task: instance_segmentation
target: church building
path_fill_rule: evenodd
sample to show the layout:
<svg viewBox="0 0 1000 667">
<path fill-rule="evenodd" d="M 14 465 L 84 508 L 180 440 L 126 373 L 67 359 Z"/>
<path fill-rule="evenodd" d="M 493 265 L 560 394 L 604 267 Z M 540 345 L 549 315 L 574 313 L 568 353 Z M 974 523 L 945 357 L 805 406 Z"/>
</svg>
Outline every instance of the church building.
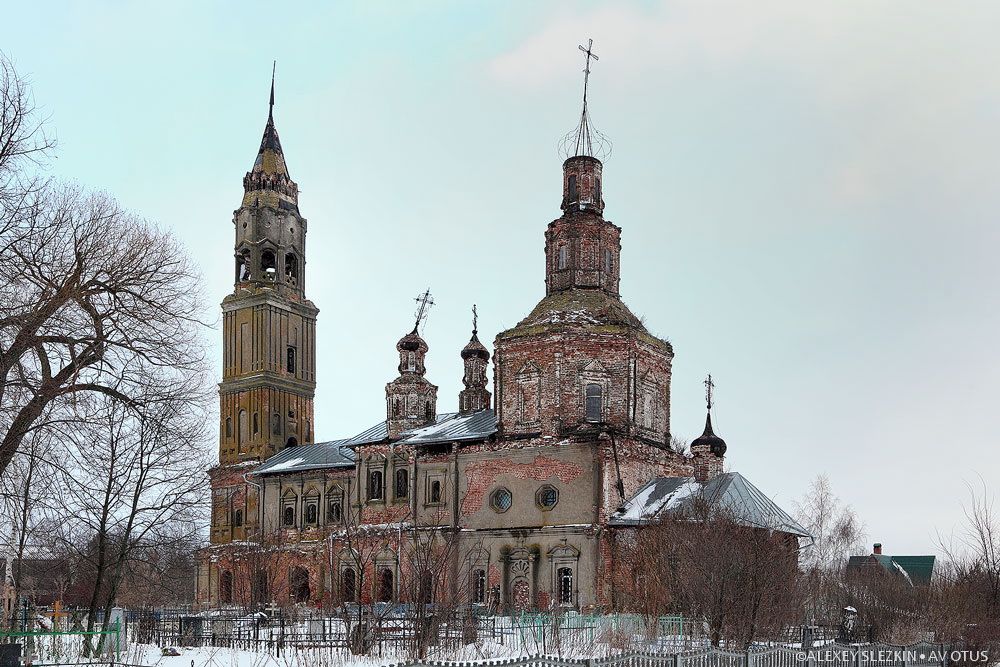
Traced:
<svg viewBox="0 0 1000 667">
<path fill-rule="evenodd" d="M 200 551 L 196 601 L 205 606 L 287 604 L 334 607 L 347 602 L 407 602 L 455 597 L 497 610 L 568 608 L 584 610 L 610 608 L 613 598 L 611 535 L 657 519 L 677 494 L 706 489 L 714 501 L 736 507 L 746 524 L 804 539 L 808 533 L 739 473 L 723 471 L 726 445 L 708 423 L 686 455 L 671 447 L 670 407 L 672 344 L 650 333 L 621 299 L 620 275 L 629 268 L 623 256 L 622 228 L 604 217 L 602 143 L 584 104 L 578 127 L 566 137 L 561 193 L 552 193 L 561 213 L 544 227 L 545 294 L 516 326 L 496 335 L 490 351 L 473 323 L 468 344 L 433 373 L 461 372 L 464 387 L 457 396 L 441 396 L 427 374 L 428 343 L 419 332 L 430 294 L 425 292 L 412 330 L 403 330 L 396 347 L 399 374 L 384 386 L 385 418 L 362 432 L 338 440 L 316 442 L 314 404 L 318 308 L 306 297 L 307 228 L 273 120 L 273 80 L 270 109 L 257 158 L 243 180 L 244 197 L 234 216 L 235 288 L 223 301 L 223 376 L 220 386 L 219 463 L 209 471 L 212 490 L 210 546 Z M 446 585 L 414 579 L 406 554 L 425 532 L 446 535 L 452 553 Z M 486 379 L 492 361 L 492 389 Z"/>
</svg>

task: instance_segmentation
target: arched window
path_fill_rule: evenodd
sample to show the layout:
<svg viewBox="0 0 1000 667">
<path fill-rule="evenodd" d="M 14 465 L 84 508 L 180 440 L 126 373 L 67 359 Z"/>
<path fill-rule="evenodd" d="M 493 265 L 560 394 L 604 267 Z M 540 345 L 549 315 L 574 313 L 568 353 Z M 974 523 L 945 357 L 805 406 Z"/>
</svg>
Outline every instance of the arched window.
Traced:
<svg viewBox="0 0 1000 667">
<path fill-rule="evenodd" d="M 275 435 L 281 435 L 281 419 L 280 414 L 276 412 L 272 416 L 271 423 L 272 421 L 272 433 Z"/>
<path fill-rule="evenodd" d="M 232 525 L 234 527 L 241 527 L 243 524 L 243 510 L 239 508 L 233 510 Z"/>
<path fill-rule="evenodd" d="M 309 420 L 304 420 L 305 439 L 308 443 L 311 437 L 311 425 Z"/>
<path fill-rule="evenodd" d="M 567 567 L 557 569 L 558 596 L 560 604 L 567 605 L 573 605 L 574 601 L 573 580 L 573 572 L 571 568 Z"/>
<path fill-rule="evenodd" d="M 229 571 L 224 571 L 220 577 L 219 592 L 219 596 L 221 604 L 232 604 L 233 600 L 233 574 Z"/>
<path fill-rule="evenodd" d="M 407 365 L 406 367 L 408 371 L 416 371 L 416 359 L 415 352 L 409 351 L 407 355 Z"/>
<path fill-rule="evenodd" d="M 425 405 L 425 417 L 428 421 L 435 417 L 435 413 L 433 405 L 431 401 L 427 401 Z"/>
<path fill-rule="evenodd" d="M 298 445 L 297 439 L 293 436 L 287 439 L 286 443 L 286 447 L 294 447 Z"/>
<path fill-rule="evenodd" d="M 392 400 L 392 413 L 394 417 L 398 417 L 402 414 L 401 399 L 399 396 L 394 396 Z"/>
<path fill-rule="evenodd" d="M 377 599 L 380 602 L 391 602 L 393 598 L 394 588 L 394 578 L 392 570 L 385 568 L 379 572 L 378 592 Z"/>
<path fill-rule="evenodd" d="M 400 499 L 408 497 L 409 483 L 408 470 L 405 468 L 398 468 L 395 473 L 395 498 Z"/>
<path fill-rule="evenodd" d="M 473 592 L 472 599 L 473 603 L 480 604 L 485 604 L 486 600 L 487 580 L 486 570 L 482 569 L 476 569 L 473 571 L 472 592 Z"/>
<path fill-rule="evenodd" d="M 341 598 L 343 602 L 354 602 L 356 599 L 356 592 L 357 588 L 356 581 L 356 571 L 352 568 L 345 568 L 341 575 Z"/>
<path fill-rule="evenodd" d="M 227 417 L 225 421 L 225 438 L 232 438 L 233 434 L 233 423 L 231 417 Z"/>
<path fill-rule="evenodd" d="M 601 179 L 596 177 L 595 182 L 595 199 L 598 203 L 601 201 L 602 194 L 601 189 Z"/>
<path fill-rule="evenodd" d="M 558 269 L 566 269 L 568 262 L 568 248 L 564 245 L 560 245 L 558 249 Z"/>
<path fill-rule="evenodd" d="M 250 265 L 249 252 L 245 250 L 236 255 L 236 280 L 239 282 L 250 281 Z"/>
<path fill-rule="evenodd" d="M 295 523 L 295 511 L 294 506 L 290 505 L 285 505 L 283 509 L 283 517 L 282 522 L 284 527 L 294 527 Z"/>
<path fill-rule="evenodd" d="M 437 480 L 431 481 L 430 492 L 430 503 L 441 503 L 441 482 Z"/>
<path fill-rule="evenodd" d="M 261 267 L 264 279 L 270 281 L 274 281 L 276 272 L 276 262 L 275 253 L 271 250 L 264 250 L 261 255 Z"/>
<path fill-rule="evenodd" d="M 340 523 L 343 517 L 342 510 L 342 499 L 338 492 L 331 497 L 329 497 L 327 507 L 327 523 L 330 524 Z M 333 492 L 328 492 L 328 496 Z"/>
<path fill-rule="evenodd" d="M 306 499 L 305 514 L 305 520 L 306 524 L 313 525 L 317 524 L 318 520 L 318 503 L 319 501 L 318 496 L 314 496 Z"/>
<path fill-rule="evenodd" d="M 592 422 L 598 422 L 602 421 L 602 389 L 601 385 L 594 383 L 586 385 L 586 420 Z"/>
<path fill-rule="evenodd" d="M 296 348 L 293 346 L 288 346 L 286 353 L 286 369 L 288 373 L 293 374 L 296 372 Z"/>
<path fill-rule="evenodd" d="M 258 435 L 259 431 L 259 417 L 257 412 L 254 412 L 252 416 L 252 432 L 254 436 Z"/>
<path fill-rule="evenodd" d="M 577 175 L 570 175 L 568 179 L 568 200 L 571 202 L 577 201 L 578 197 Z"/>
<path fill-rule="evenodd" d="M 611 274 L 613 265 L 613 257 L 611 249 L 605 249 L 604 260 L 604 271 Z"/>
<path fill-rule="evenodd" d="M 297 284 L 298 275 L 297 264 L 297 258 L 292 254 L 285 254 L 285 277 L 287 282 L 293 286 Z"/>
<path fill-rule="evenodd" d="M 240 410 L 238 414 L 238 443 L 241 448 L 249 441 L 248 433 L 247 414 L 245 410 Z"/>
<path fill-rule="evenodd" d="M 368 487 L 368 500 L 379 500 L 383 499 L 383 473 L 378 470 L 373 470 L 369 472 Z"/>
</svg>

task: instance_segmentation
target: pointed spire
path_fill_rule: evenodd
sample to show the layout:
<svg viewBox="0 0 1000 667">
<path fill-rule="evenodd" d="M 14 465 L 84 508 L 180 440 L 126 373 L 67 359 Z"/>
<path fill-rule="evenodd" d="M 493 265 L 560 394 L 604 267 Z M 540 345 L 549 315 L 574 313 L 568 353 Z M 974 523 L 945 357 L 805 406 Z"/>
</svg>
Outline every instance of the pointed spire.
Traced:
<svg viewBox="0 0 1000 667">
<path fill-rule="evenodd" d="M 244 179 L 244 196 L 243 205 L 263 205 L 277 207 L 290 205 L 297 211 L 297 186 L 290 178 L 273 117 L 276 64 L 276 60 L 272 65 L 272 76 L 269 99 L 269 111 L 259 150 L 251 171 L 247 173 Z"/>
<path fill-rule="evenodd" d="M 272 68 L 272 78 L 270 91 L 269 108 L 269 121 L 271 121 L 273 117 L 273 108 L 275 100 L 275 95 L 274 91 L 275 85 L 276 61 L 275 59 Z"/>
</svg>

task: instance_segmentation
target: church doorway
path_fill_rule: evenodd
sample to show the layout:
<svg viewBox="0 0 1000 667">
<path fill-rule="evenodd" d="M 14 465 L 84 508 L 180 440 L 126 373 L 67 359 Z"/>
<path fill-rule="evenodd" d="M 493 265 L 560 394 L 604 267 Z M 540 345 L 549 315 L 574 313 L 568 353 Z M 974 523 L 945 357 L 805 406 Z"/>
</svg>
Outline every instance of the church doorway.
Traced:
<svg viewBox="0 0 1000 667">
<path fill-rule="evenodd" d="M 289 591 L 293 602 L 300 603 L 305 603 L 309 601 L 311 594 L 308 571 L 302 567 L 295 567 L 291 569 L 289 576 Z"/>
<path fill-rule="evenodd" d="M 393 597 L 394 589 L 394 579 L 392 570 L 385 568 L 379 573 L 378 602 L 391 602 Z"/>
<path fill-rule="evenodd" d="M 526 579 L 520 578 L 513 581 L 511 585 L 510 596 L 512 610 L 518 612 L 526 611 L 531 608 L 530 591 L 530 587 Z"/>
</svg>

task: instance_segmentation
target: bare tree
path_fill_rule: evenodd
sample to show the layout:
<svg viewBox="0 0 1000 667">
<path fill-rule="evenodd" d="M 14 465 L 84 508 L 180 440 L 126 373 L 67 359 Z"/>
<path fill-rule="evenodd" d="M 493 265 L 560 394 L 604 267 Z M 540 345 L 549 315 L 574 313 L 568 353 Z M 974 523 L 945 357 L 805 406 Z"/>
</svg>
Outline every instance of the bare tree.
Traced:
<svg viewBox="0 0 1000 667">
<path fill-rule="evenodd" d="M 121 209 L 115 201 L 103 195 L 88 195 L 74 187 L 48 191 L 41 205 L 28 220 L 0 242 L 0 281 L 4 286 L 0 307 L 0 471 L 1 475 L 28 432 L 42 425 L 42 414 L 73 411 L 82 394 L 96 393 L 111 397 L 147 420 L 163 413 L 157 406 L 187 387 L 202 383 L 204 349 L 197 329 L 200 306 L 200 283 L 187 255 L 175 239 Z"/>
<path fill-rule="evenodd" d="M 627 572 L 643 572 L 632 595 L 625 596 L 623 606 L 654 615 L 679 612 L 689 617 L 704 619 L 712 645 L 744 649 L 757 640 L 778 640 L 787 626 L 800 618 L 802 595 L 797 559 L 797 541 L 795 537 L 781 532 L 743 525 L 734 514 L 697 497 L 686 512 L 637 529 L 635 536 L 621 564 Z"/>
<path fill-rule="evenodd" d="M 996 510 L 995 500 L 984 481 L 979 489 L 969 486 L 970 500 L 964 509 L 965 521 L 958 534 L 946 540 L 939 535 L 938 544 L 947 561 L 937 572 L 933 586 L 932 618 L 933 626 L 940 637 L 948 639 L 964 639 L 970 643 L 970 648 L 981 648 L 994 651 L 1000 650 L 1000 515 Z"/>
<path fill-rule="evenodd" d="M 12 564 L 13 596 L 15 600 L 20 597 L 23 581 L 25 557 L 48 552 L 47 538 L 51 533 L 53 522 L 51 501 L 54 496 L 53 483 L 55 479 L 53 466 L 41 456 L 41 451 L 48 448 L 41 440 L 50 434 L 43 431 L 35 431 L 29 438 L 24 449 L 12 463 L 9 474 L 0 477 L 0 499 L 4 508 L 4 520 L 0 521 L 0 545 L 4 546 L 3 553 L 11 555 Z M 16 614 L 8 619 L 11 629 L 16 625 Z"/>
<path fill-rule="evenodd" d="M 205 480 L 201 471 L 207 462 L 199 447 L 205 416 L 192 406 L 200 405 L 197 397 L 181 391 L 170 400 L 156 402 L 157 413 L 137 416 L 126 406 L 107 396 L 93 396 L 88 403 L 88 419 L 70 424 L 62 433 L 69 443 L 61 496 L 65 514 L 75 520 L 64 524 L 63 540 L 68 549 L 82 543 L 91 548 L 79 554 L 87 560 L 93 576 L 89 596 L 87 628 L 92 629 L 100 610 L 107 617 L 130 568 L 145 554 L 182 537 L 193 537 L 199 525 L 205 498 Z"/>
<path fill-rule="evenodd" d="M 808 593 L 806 612 L 809 623 L 832 626 L 839 623 L 843 608 L 849 604 L 844 583 L 846 563 L 850 555 L 861 553 L 864 534 L 863 525 L 851 507 L 842 503 L 834 493 L 828 477 L 819 474 L 813 481 L 804 497 L 795 503 L 796 518 L 812 534 L 812 544 L 803 550 L 801 561 Z"/>
<path fill-rule="evenodd" d="M 31 168 L 43 165 L 56 143 L 46 132 L 45 122 L 33 100 L 27 80 L 16 72 L 12 62 L 0 53 L 0 209 L 3 213 L 1 229 L 5 231 L 18 220 L 19 212 L 30 206 L 32 195 L 41 187 Z"/>
</svg>

